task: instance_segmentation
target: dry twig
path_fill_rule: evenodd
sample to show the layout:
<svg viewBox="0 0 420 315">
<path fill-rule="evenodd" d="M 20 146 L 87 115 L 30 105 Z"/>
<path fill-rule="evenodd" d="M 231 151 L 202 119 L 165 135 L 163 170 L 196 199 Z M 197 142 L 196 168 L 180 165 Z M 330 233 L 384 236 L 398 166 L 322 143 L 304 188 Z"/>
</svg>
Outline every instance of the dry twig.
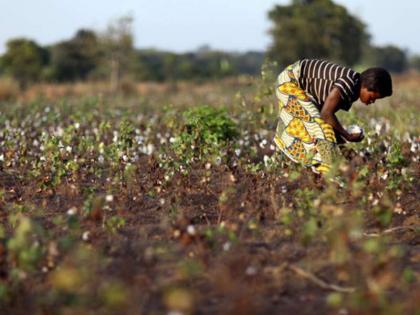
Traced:
<svg viewBox="0 0 420 315">
<path fill-rule="evenodd" d="M 294 265 L 288 265 L 288 269 L 289 269 L 298 275 L 313 282 L 315 284 L 324 289 L 331 290 L 344 293 L 351 293 L 355 291 L 355 288 L 351 287 L 343 287 L 333 284 L 331 284 L 327 283 L 313 274 L 298 267 Z"/>
<path fill-rule="evenodd" d="M 383 230 L 384 231 L 376 232 L 364 232 L 363 234 L 364 236 L 373 237 L 379 237 L 382 235 L 388 234 L 400 231 L 408 230 L 417 231 L 415 230 L 420 230 L 420 225 L 409 225 L 405 226 L 398 226 Z"/>
</svg>

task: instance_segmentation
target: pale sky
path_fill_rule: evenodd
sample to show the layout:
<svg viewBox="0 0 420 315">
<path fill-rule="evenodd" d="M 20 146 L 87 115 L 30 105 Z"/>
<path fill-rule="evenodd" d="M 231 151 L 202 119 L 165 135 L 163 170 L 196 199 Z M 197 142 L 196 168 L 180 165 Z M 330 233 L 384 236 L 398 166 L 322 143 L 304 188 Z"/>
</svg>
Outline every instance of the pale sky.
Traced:
<svg viewBox="0 0 420 315">
<path fill-rule="evenodd" d="M 125 0 L 113 1 L 83 0 L 0 0 L 0 53 L 4 52 L 6 41 L 11 38 L 22 37 L 30 38 L 43 45 L 71 38 L 79 28 L 88 28 L 98 31 L 103 31 L 111 20 L 130 13 L 134 18 L 135 46 L 139 48 L 155 48 L 178 52 L 192 51 L 207 43 L 212 48 L 230 51 L 266 50 L 271 40 L 267 33 L 270 24 L 266 13 L 277 4 L 288 4 L 289 0 Z M 420 54 L 420 37 L 417 33 L 420 29 L 420 0 L 335 0 L 346 7 L 349 11 L 362 19 L 367 25 L 374 43 L 379 45 L 394 44 L 413 53 Z"/>
</svg>

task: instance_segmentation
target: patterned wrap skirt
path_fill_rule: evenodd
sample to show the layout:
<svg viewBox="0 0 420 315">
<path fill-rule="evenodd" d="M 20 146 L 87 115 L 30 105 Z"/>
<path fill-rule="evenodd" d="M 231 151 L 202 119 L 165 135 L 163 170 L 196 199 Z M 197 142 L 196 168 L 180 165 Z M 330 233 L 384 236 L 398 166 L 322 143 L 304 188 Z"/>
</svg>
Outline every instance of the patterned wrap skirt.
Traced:
<svg viewBox="0 0 420 315">
<path fill-rule="evenodd" d="M 285 69 L 278 77 L 276 87 L 276 93 L 279 108 L 278 115 L 278 123 L 274 140 L 277 147 L 290 159 L 307 167 L 311 167 L 316 172 L 325 173 L 329 171 L 335 155 L 337 154 L 337 143 L 334 131 L 332 127 L 320 118 L 320 112 L 315 104 L 312 96 L 299 87 L 298 80 L 300 73 L 300 63 L 296 62 Z"/>
</svg>

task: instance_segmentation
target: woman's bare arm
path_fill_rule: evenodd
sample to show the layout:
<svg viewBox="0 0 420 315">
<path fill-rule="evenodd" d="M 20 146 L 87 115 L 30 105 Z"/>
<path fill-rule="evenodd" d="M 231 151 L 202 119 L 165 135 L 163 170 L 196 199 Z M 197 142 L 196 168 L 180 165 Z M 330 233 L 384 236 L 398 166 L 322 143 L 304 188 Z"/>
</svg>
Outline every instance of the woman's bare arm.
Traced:
<svg viewBox="0 0 420 315">
<path fill-rule="evenodd" d="M 341 124 L 337 118 L 335 114 L 339 109 L 339 104 L 341 100 L 339 89 L 336 87 L 334 87 L 329 94 L 323 106 L 320 114 L 322 119 L 333 127 L 333 129 L 345 139 L 349 141 L 354 142 L 360 141 L 364 138 L 362 134 L 358 135 L 351 134 L 346 131 Z"/>
</svg>

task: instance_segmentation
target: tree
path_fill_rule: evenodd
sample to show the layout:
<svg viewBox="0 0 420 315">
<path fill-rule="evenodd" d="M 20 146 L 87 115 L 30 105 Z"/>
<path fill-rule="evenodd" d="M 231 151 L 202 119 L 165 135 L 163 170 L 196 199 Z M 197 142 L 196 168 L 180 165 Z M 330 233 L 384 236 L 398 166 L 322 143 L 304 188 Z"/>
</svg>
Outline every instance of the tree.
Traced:
<svg viewBox="0 0 420 315">
<path fill-rule="evenodd" d="M 51 48 L 52 53 L 51 64 L 51 78 L 60 81 L 67 81 L 82 80 L 86 79 L 91 72 L 97 66 L 99 54 L 99 46 L 96 34 L 93 31 L 82 29 L 80 29 L 71 40 L 61 42 Z"/>
<path fill-rule="evenodd" d="M 255 75 L 259 74 L 264 61 L 265 55 L 263 52 L 250 51 L 242 54 L 237 54 L 233 60 L 235 71 L 235 73 L 240 74 L 250 74 Z"/>
<path fill-rule="evenodd" d="M 103 62 L 107 72 L 109 73 L 111 87 L 111 91 L 115 92 L 118 88 L 118 87 L 122 72 L 127 73 L 134 60 L 135 55 L 134 44 L 134 37 L 132 29 L 133 19 L 131 16 L 123 16 L 111 22 L 108 26 L 107 30 L 103 33 L 101 37 L 104 56 Z"/>
<path fill-rule="evenodd" d="M 40 79 L 42 75 L 43 67 L 48 63 L 48 54 L 47 50 L 41 47 L 35 42 L 31 40 L 23 38 L 18 38 L 9 40 L 6 45 L 6 52 L 1 59 L 2 67 L 4 73 L 9 75 L 15 79 L 19 84 L 22 89 L 30 83 Z"/>
<path fill-rule="evenodd" d="M 351 66 L 355 64 L 361 56 L 363 45 L 368 42 L 369 37 L 365 30 L 365 24 L 360 20 L 349 13 L 345 7 L 336 4 L 330 0 L 293 0 L 291 5 L 276 5 L 269 13 L 269 18 L 274 24 L 270 31 L 273 41 L 271 47 L 269 47 L 269 57 L 275 60 L 283 66 L 287 65 L 299 59 L 306 58 L 325 58 Z"/>
<path fill-rule="evenodd" d="M 138 50 L 136 54 L 134 66 L 135 74 L 135 79 L 142 81 L 157 81 L 161 82 L 165 80 L 165 74 L 163 68 L 163 53 L 155 50 Z"/>
<path fill-rule="evenodd" d="M 390 45 L 380 47 L 374 47 L 374 59 L 372 62 L 374 65 L 382 67 L 392 72 L 400 73 L 406 70 L 408 66 L 408 62 L 407 53 L 403 50 L 396 46 Z"/>
</svg>

